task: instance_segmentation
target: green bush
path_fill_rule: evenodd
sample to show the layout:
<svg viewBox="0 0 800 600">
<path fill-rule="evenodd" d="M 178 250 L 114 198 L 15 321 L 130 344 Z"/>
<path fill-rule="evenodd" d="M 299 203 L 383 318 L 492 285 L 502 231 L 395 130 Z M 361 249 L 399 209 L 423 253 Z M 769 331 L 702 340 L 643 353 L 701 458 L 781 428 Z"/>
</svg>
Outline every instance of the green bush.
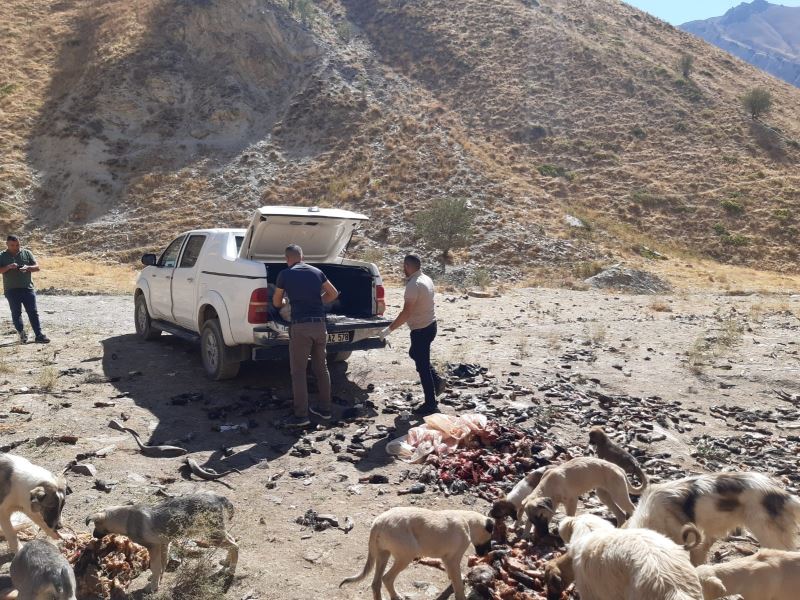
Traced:
<svg viewBox="0 0 800 600">
<path fill-rule="evenodd" d="M 736 246 L 745 246 L 750 243 L 750 239 L 746 236 L 738 234 L 733 234 L 722 238 L 722 242 L 727 245 Z"/>
<path fill-rule="evenodd" d="M 753 120 L 769 112 L 772 105 L 772 96 L 769 90 L 762 88 L 754 88 L 747 92 L 742 98 L 742 102 L 745 108 L 750 114 Z"/>
<path fill-rule="evenodd" d="M 716 235 L 724 237 L 724 236 L 728 236 L 730 235 L 728 231 L 723 224 L 715 224 L 713 228 Z"/>
<path fill-rule="evenodd" d="M 648 136 L 647 135 L 646 131 L 641 127 L 637 125 L 631 129 L 631 134 L 635 137 L 639 139 L 644 139 Z"/>
<path fill-rule="evenodd" d="M 791 210 L 787 208 L 780 208 L 773 211 L 773 216 L 778 220 L 784 222 L 788 221 L 792 219 L 793 214 Z"/>
<path fill-rule="evenodd" d="M 693 69 L 694 64 L 694 60 L 692 56 L 687 54 L 683 54 L 680 58 L 678 62 L 678 68 L 684 78 L 689 78 Z"/>
<path fill-rule="evenodd" d="M 572 181 L 573 175 L 563 167 L 548 164 L 544 164 L 538 167 L 538 172 L 543 176 L 556 178 L 557 177 L 562 177 Z"/>
<path fill-rule="evenodd" d="M 730 214 L 742 214 L 745 210 L 742 204 L 731 199 L 726 199 L 721 202 L 722 207 L 725 211 Z"/>
<path fill-rule="evenodd" d="M 416 222 L 416 234 L 432 247 L 440 251 L 442 264 L 445 267 L 450 250 L 467 246 L 472 236 L 473 211 L 469 208 L 467 200 L 461 199 L 446 198 L 434 202 L 430 208 L 418 214 Z"/>
</svg>

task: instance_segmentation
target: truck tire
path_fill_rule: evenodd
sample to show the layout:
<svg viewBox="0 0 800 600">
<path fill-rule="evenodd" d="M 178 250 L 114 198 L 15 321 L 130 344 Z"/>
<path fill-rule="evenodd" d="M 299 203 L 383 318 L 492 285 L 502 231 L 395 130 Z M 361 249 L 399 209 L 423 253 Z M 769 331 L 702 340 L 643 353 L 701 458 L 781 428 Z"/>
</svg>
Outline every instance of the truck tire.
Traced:
<svg viewBox="0 0 800 600">
<path fill-rule="evenodd" d="M 351 357 L 352 353 L 351 351 L 345 351 L 341 352 L 328 352 L 327 357 L 328 362 L 333 363 L 342 363 L 347 361 Z"/>
<path fill-rule="evenodd" d="M 236 349 L 226 346 L 218 319 L 209 319 L 204 324 L 201 331 L 201 354 L 203 365 L 208 377 L 216 381 L 234 378 L 239 373 L 240 363 Z"/>
<path fill-rule="evenodd" d="M 154 327 L 149 313 L 144 295 L 140 293 L 135 300 L 135 329 L 140 338 L 148 341 L 157 339 L 161 335 L 162 331 Z"/>
</svg>

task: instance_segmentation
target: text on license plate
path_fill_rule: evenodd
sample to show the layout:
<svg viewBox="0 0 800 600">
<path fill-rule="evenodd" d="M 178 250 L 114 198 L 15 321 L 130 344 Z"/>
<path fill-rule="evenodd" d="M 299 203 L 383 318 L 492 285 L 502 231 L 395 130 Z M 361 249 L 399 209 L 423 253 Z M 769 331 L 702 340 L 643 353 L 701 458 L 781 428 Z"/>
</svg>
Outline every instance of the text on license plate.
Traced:
<svg viewBox="0 0 800 600">
<path fill-rule="evenodd" d="M 327 343 L 337 343 L 347 343 L 352 340 L 353 332 L 349 331 L 350 332 L 336 333 L 328 333 Z"/>
</svg>

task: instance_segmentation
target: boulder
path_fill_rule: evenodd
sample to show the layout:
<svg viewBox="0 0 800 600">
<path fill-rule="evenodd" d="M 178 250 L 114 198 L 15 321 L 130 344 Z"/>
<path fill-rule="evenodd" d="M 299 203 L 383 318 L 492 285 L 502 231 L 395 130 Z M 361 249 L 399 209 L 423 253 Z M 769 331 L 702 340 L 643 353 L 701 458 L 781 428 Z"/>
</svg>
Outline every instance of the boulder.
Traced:
<svg viewBox="0 0 800 600">
<path fill-rule="evenodd" d="M 586 283 L 595 288 L 606 289 L 614 289 L 633 294 L 663 294 L 672 291 L 671 284 L 651 273 L 641 270 L 626 268 L 618 264 L 606 269 L 596 275 L 585 280 Z"/>
</svg>

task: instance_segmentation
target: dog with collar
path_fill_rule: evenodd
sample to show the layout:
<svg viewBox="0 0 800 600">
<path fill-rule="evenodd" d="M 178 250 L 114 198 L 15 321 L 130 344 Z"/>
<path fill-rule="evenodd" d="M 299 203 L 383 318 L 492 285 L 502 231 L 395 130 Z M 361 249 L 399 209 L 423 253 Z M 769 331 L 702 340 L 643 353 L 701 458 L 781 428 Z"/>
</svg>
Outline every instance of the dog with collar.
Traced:
<svg viewBox="0 0 800 600">
<path fill-rule="evenodd" d="M 491 548 L 491 538 L 494 528 L 494 521 L 475 511 L 453 510 L 435 511 L 421 508 L 405 507 L 395 507 L 381 514 L 374 520 L 370 532 L 366 564 L 360 574 L 344 579 L 339 586 L 349 583 L 361 581 L 374 569 L 372 588 L 374 600 L 381 600 L 381 584 L 385 586 L 392 600 L 401 599 L 394 586 L 395 578 L 417 557 L 441 558 L 452 584 L 456 600 L 466 600 L 460 566 L 461 560 L 469 545 L 473 544 L 478 555 L 485 555 Z M 394 560 L 392 567 L 384 574 L 389 561 L 393 556 Z"/>
<path fill-rule="evenodd" d="M 100 539 L 111 533 L 124 535 L 148 549 L 150 557 L 150 568 L 152 572 L 151 589 L 157 592 L 168 557 L 170 543 L 176 539 L 197 537 L 214 546 L 228 549 L 228 557 L 224 564 L 232 576 L 235 571 L 238 559 L 238 547 L 234 538 L 226 531 L 226 522 L 233 518 L 234 507 L 225 496 L 207 492 L 173 498 L 154 506 L 135 505 L 110 507 L 87 518 L 86 524 L 94 523 L 93 537 Z"/>
<path fill-rule="evenodd" d="M 788 493 L 766 475 L 753 472 L 731 472 L 695 476 L 649 486 L 625 527 L 653 529 L 680 543 L 682 526 L 692 522 L 703 532 L 704 542 L 691 551 L 692 563 L 697 566 L 705 563 L 709 549 L 716 540 L 724 538 L 740 526 L 748 529 L 758 540 L 762 547 L 794 551 L 798 546 L 798 524 L 800 520 L 800 498 Z"/>
<path fill-rule="evenodd" d="M 66 483 L 63 477 L 55 477 L 52 473 L 20 456 L 9 454 L 0 454 L 0 529 L 8 542 L 10 551 L 15 554 L 19 549 L 19 542 L 10 518 L 14 512 L 22 512 L 27 516 L 50 537 L 54 539 L 62 539 L 58 532 L 66 495 Z"/>
</svg>

